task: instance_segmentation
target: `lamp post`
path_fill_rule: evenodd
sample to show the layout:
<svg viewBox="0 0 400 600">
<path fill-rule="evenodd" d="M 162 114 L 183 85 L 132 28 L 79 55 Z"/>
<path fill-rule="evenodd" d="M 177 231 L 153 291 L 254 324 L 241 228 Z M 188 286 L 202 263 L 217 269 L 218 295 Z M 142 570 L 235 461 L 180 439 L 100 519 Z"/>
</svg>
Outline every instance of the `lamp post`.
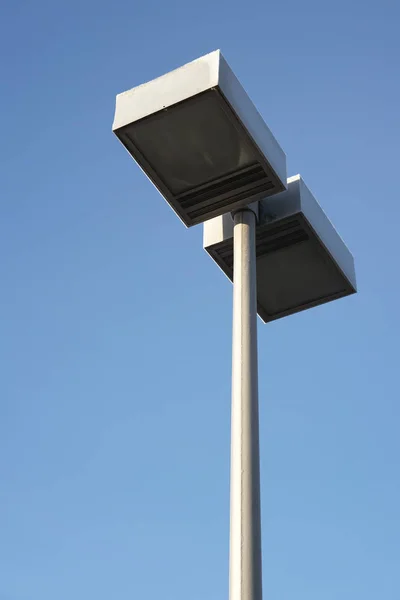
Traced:
<svg viewBox="0 0 400 600">
<path fill-rule="evenodd" d="M 299 176 L 287 180 L 285 154 L 220 53 L 216 51 L 163 76 L 117 96 L 113 131 L 186 226 L 204 223 L 204 248 L 233 283 L 232 403 L 231 428 L 230 600 L 262 600 L 261 534 L 257 343 L 257 311 L 264 323 L 355 292 L 356 288 L 353 258 Z"/>
<path fill-rule="evenodd" d="M 258 384 L 257 336 L 256 243 L 256 215 L 253 209 L 238 209 L 233 216 L 234 260 L 233 278 L 234 282 L 233 303 L 232 383 L 231 436 L 230 552 L 229 571 L 229 600 L 262 600 L 262 590 L 260 484 Z"/>
</svg>

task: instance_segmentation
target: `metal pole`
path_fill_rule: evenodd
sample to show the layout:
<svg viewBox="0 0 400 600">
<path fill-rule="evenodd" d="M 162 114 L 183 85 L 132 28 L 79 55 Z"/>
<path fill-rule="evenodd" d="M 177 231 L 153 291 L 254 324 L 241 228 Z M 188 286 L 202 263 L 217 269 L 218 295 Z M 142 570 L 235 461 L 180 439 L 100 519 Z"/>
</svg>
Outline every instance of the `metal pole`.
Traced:
<svg viewBox="0 0 400 600">
<path fill-rule="evenodd" d="M 234 213 L 234 271 L 233 318 L 232 387 L 231 439 L 231 487 L 229 593 L 229 600 L 262 600 L 261 520 L 260 509 L 259 421 L 258 408 L 257 321 L 256 280 L 256 259 L 255 242 L 256 216 L 249 208 Z"/>
</svg>

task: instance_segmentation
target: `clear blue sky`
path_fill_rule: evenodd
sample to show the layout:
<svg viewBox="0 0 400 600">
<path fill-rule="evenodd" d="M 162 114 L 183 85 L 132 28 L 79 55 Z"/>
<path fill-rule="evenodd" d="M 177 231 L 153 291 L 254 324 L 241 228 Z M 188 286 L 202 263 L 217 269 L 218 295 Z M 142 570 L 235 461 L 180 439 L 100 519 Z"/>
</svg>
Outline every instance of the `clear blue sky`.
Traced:
<svg viewBox="0 0 400 600">
<path fill-rule="evenodd" d="M 395 0 L 369 1 L 190 2 L 182 1 L 2 0 L 0 12 L 1 90 L 0 200 L 0 600 L 112 600 L 117 599 L 222 600 L 228 595 L 228 539 L 231 305 L 231 285 L 202 250 L 202 227 L 186 230 L 111 134 L 115 95 L 220 47 L 287 154 L 289 176 L 300 172 L 355 255 L 360 294 L 259 328 L 264 592 L 265 600 L 398 600 L 400 596 L 399 284 L 399 195 L 398 191 L 400 78 L 399 8 Z"/>
</svg>

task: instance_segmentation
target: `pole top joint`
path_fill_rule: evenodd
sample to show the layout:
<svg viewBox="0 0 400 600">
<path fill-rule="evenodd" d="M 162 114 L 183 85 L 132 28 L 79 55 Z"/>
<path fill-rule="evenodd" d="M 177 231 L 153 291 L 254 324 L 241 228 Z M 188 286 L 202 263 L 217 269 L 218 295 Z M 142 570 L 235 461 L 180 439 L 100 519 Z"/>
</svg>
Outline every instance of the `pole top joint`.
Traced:
<svg viewBox="0 0 400 600">
<path fill-rule="evenodd" d="M 241 212 L 253 212 L 256 218 L 256 223 L 258 223 L 259 219 L 259 201 L 255 201 L 247 206 L 238 208 L 234 210 L 230 213 L 233 220 L 234 220 L 235 215 Z"/>
</svg>

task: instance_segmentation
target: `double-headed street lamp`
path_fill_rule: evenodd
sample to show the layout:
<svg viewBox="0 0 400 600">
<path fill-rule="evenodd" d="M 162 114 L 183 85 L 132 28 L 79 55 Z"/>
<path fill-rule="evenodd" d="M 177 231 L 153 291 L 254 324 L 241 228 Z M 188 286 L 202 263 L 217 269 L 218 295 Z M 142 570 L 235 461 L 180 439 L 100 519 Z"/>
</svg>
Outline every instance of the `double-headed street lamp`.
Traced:
<svg viewBox="0 0 400 600">
<path fill-rule="evenodd" d="M 233 316 L 231 456 L 230 579 L 230 600 L 262 600 L 262 594 L 257 335 L 257 313 L 266 322 L 354 293 L 356 289 L 354 259 L 299 175 L 286 180 L 286 156 L 218 50 L 150 82 L 118 95 L 113 130 L 122 143 L 187 227 L 204 222 L 204 248 L 233 282 Z"/>
</svg>

